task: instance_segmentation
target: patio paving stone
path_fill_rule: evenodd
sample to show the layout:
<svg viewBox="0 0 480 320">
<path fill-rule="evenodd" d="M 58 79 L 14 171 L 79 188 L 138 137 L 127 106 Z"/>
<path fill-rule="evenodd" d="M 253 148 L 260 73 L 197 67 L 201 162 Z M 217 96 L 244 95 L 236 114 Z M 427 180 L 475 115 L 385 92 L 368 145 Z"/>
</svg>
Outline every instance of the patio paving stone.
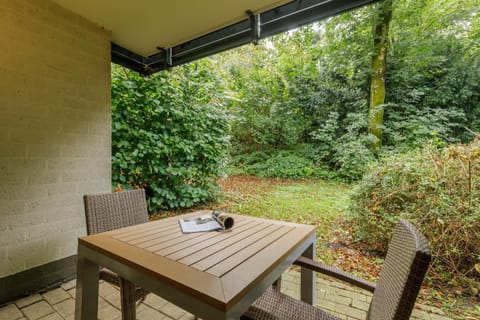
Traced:
<svg viewBox="0 0 480 320">
<path fill-rule="evenodd" d="M 347 316 L 348 318 L 357 319 L 359 320 L 366 319 L 366 316 L 367 312 L 356 308 L 345 305 L 340 304 L 336 304 L 335 309 L 336 313 Z"/>
<path fill-rule="evenodd" d="M 75 288 L 76 284 L 76 279 L 72 279 L 74 280 L 71 280 L 67 282 L 62 284 L 61 287 L 62 288 L 67 291 L 73 288 Z"/>
<path fill-rule="evenodd" d="M 162 310 L 165 305 L 169 304 L 169 302 L 162 298 L 158 296 L 153 294 L 149 294 L 145 299 L 143 302 L 144 304 L 149 306 L 157 310 Z"/>
<path fill-rule="evenodd" d="M 120 292 L 116 292 L 118 293 L 113 293 L 102 297 L 107 301 L 107 302 L 113 306 L 118 309 L 121 309 L 120 294 Z"/>
<path fill-rule="evenodd" d="M 317 301 L 316 307 L 317 307 L 328 312 L 334 313 L 336 308 L 336 304 L 335 303 L 331 301 L 324 300 L 319 302 Z"/>
<path fill-rule="evenodd" d="M 29 320 L 36 320 L 41 318 L 47 315 L 49 315 L 55 312 L 53 308 L 45 301 L 41 301 L 34 304 L 33 304 L 21 309 L 21 310 L 24 314 Z"/>
<path fill-rule="evenodd" d="M 63 288 L 59 287 L 59 288 L 52 290 L 49 291 L 42 295 L 45 300 L 50 304 L 52 305 L 57 303 L 68 299 L 71 298 L 70 296 Z"/>
<path fill-rule="evenodd" d="M 137 320 L 169 320 L 172 318 L 170 318 L 158 311 L 154 309 L 147 306 L 144 307 L 139 310 L 137 310 Z"/>
<path fill-rule="evenodd" d="M 73 288 L 71 289 L 66 292 L 73 298 L 75 298 L 76 291 L 75 288 Z"/>
<path fill-rule="evenodd" d="M 367 298 L 370 294 L 368 292 L 362 293 L 364 294 L 360 293 L 354 291 L 339 289 L 335 291 L 334 290 L 334 294 L 349 299 L 353 302 L 357 301 L 361 301 L 367 303 Z"/>
<path fill-rule="evenodd" d="M 47 316 L 40 319 L 38 320 L 61 320 L 65 319 L 63 318 L 57 314 L 55 313 L 48 315 Z"/>
<path fill-rule="evenodd" d="M 0 308 L 0 320 L 74 320 L 75 296 L 75 280 L 64 283 L 60 286 L 41 295 L 36 294 L 18 300 Z M 345 284 L 331 281 L 324 278 L 318 277 L 316 291 L 317 299 L 315 305 L 320 308 L 335 314 L 343 320 L 355 320 L 364 319 L 371 300 L 371 293 Z M 193 315 L 161 298 L 153 294 L 149 294 L 144 301 L 137 306 L 137 320 L 191 320 L 196 319 Z M 99 320 L 121 320 L 120 303 L 120 293 L 118 288 L 101 280 L 99 287 Z M 299 299 L 300 275 L 297 267 L 286 271 L 282 277 L 282 292 Z M 410 319 L 421 320 L 451 320 L 439 309 L 429 306 L 417 304 Z"/>
<path fill-rule="evenodd" d="M 168 316 L 172 319 L 179 319 L 187 312 L 173 304 L 169 303 L 165 304 L 160 310 L 160 311 Z"/>
<path fill-rule="evenodd" d="M 34 294 L 27 297 L 17 300 L 15 303 L 18 308 L 23 308 L 27 306 L 43 300 L 43 297 L 39 294 Z"/>
<path fill-rule="evenodd" d="M 121 314 L 120 310 L 111 305 L 105 300 L 102 298 L 99 299 L 98 308 L 98 315 L 99 319 L 104 320 L 115 320 L 121 318 Z"/>
<path fill-rule="evenodd" d="M 0 309 L 0 319 L 11 319 L 13 320 L 20 319 L 24 316 L 22 314 L 15 304 L 10 304 L 6 306 L 1 308 Z"/>
<path fill-rule="evenodd" d="M 328 292 L 325 297 L 325 300 L 331 301 L 335 303 L 335 304 L 346 305 L 348 306 L 349 305 L 352 303 L 352 299 L 351 298 L 347 298 L 343 296 L 336 294 L 337 293 Z"/>
<path fill-rule="evenodd" d="M 99 285 L 99 292 L 100 296 L 104 297 L 105 296 L 119 294 L 119 289 L 115 287 L 109 283 L 102 280 Z"/>
<path fill-rule="evenodd" d="M 68 299 L 54 305 L 52 306 L 61 317 L 66 318 L 69 316 L 73 315 L 75 311 L 75 300 L 71 298 Z"/>
<path fill-rule="evenodd" d="M 368 311 L 370 304 L 366 302 L 359 300 L 355 300 L 355 298 L 352 302 L 352 307 L 356 308 L 361 310 Z"/>
</svg>

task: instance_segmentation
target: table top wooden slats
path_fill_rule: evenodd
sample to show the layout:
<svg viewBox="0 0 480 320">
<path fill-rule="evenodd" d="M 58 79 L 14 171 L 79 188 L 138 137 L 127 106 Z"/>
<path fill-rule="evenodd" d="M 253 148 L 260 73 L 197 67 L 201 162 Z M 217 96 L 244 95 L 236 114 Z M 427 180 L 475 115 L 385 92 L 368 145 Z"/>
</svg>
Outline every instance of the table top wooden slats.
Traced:
<svg viewBox="0 0 480 320">
<path fill-rule="evenodd" d="M 270 226 L 263 224 L 259 224 L 241 232 L 233 234 L 225 234 L 222 238 L 224 239 L 211 239 L 217 241 L 206 241 L 168 256 L 166 257 L 175 260 L 176 260 L 183 264 L 190 265 L 208 256 L 216 253 L 223 249 L 227 249 L 232 245 L 238 242 L 243 242 L 256 235 L 256 233 L 260 232 L 264 229 Z"/>
<path fill-rule="evenodd" d="M 206 271 L 210 274 L 220 277 L 232 270 L 243 262 L 245 261 L 283 236 L 287 233 L 292 230 L 292 228 L 286 227 L 281 227 L 266 235 L 263 235 L 249 246 L 238 250 L 235 254 L 227 256 L 223 251 L 218 254 L 223 259 L 217 259 L 215 264 L 211 263 L 211 257 L 203 263 L 198 263 L 192 266 Z M 205 269 L 199 268 L 199 266 L 205 266 Z M 210 261 L 210 264 L 205 263 Z"/>
<path fill-rule="evenodd" d="M 219 264 L 230 257 L 236 257 L 240 258 L 238 262 L 239 264 L 245 260 L 251 255 L 241 255 L 246 251 L 253 251 L 256 253 L 266 246 L 264 242 L 270 243 L 279 238 L 287 232 L 288 227 L 284 227 L 276 225 L 271 225 L 254 234 L 249 237 L 225 247 L 220 248 L 212 254 L 204 257 L 202 256 L 200 260 L 191 265 L 194 268 L 204 271 L 213 267 Z"/>
<path fill-rule="evenodd" d="M 180 229 L 177 216 L 148 223 L 81 238 L 80 243 L 144 272 L 184 291 L 201 298 L 216 308 L 225 309 L 237 301 L 268 272 L 277 266 L 304 241 L 315 232 L 316 227 L 237 215 L 232 215 L 235 220 L 234 228 L 229 232 L 210 232 L 183 234 Z M 185 219 L 192 218 L 211 213 L 211 211 L 199 211 L 180 216 Z"/>
<path fill-rule="evenodd" d="M 203 233 L 194 233 L 187 235 L 190 237 L 186 237 L 184 241 L 177 241 L 173 244 L 165 243 L 161 246 L 159 246 L 148 248 L 148 250 L 152 251 L 159 255 L 164 256 L 169 256 L 172 254 L 184 249 L 190 248 L 200 243 L 209 243 L 213 244 L 217 242 L 220 237 L 225 237 L 225 233 L 211 232 L 207 232 Z M 235 221 L 235 229 L 236 233 L 242 232 L 247 229 L 252 227 L 253 221 L 248 220 L 244 220 L 237 224 Z"/>
</svg>

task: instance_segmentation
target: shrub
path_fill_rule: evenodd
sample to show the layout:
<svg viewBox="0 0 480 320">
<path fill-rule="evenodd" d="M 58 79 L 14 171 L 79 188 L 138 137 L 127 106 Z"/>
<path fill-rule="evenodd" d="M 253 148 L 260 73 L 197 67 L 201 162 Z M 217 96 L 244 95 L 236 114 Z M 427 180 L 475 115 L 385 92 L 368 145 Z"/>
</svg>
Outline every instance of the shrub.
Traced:
<svg viewBox="0 0 480 320">
<path fill-rule="evenodd" d="M 385 251 L 391 231 L 399 218 L 408 219 L 418 227 L 429 239 L 434 260 L 431 275 L 435 276 L 460 278 L 465 276 L 474 277 L 480 274 L 474 269 L 479 267 L 480 251 L 480 144 L 476 141 L 468 145 L 455 145 L 441 149 L 430 146 L 403 154 L 390 156 L 382 160 L 378 166 L 370 170 L 359 184 L 352 196 L 351 208 L 356 235 L 370 245 L 372 249 Z"/>
<path fill-rule="evenodd" d="M 247 174 L 263 177 L 288 178 L 295 179 L 312 177 L 316 170 L 316 169 L 312 161 L 302 154 L 301 150 L 297 152 L 293 150 L 285 151 L 277 151 L 273 150 L 270 152 L 256 152 L 235 157 L 234 163 L 238 166 L 243 167 L 243 171 Z"/>
<path fill-rule="evenodd" d="M 252 165 L 259 162 L 263 162 L 265 161 L 273 155 L 273 152 L 261 151 L 253 151 L 255 152 L 251 152 L 238 155 L 234 156 L 232 160 L 233 160 L 233 164 L 237 166 L 244 167 Z"/>
<path fill-rule="evenodd" d="M 386 145 L 394 146 L 397 150 L 401 148 L 407 150 L 420 147 L 433 138 L 437 139 L 446 143 L 459 143 L 459 132 L 464 132 L 465 113 L 461 109 L 450 107 L 446 109 L 423 107 L 419 109 L 417 105 L 403 104 L 391 104 L 386 105 L 388 111 L 385 123 L 384 138 Z"/>
<path fill-rule="evenodd" d="M 365 136 L 350 140 L 345 139 L 342 141 L 334 148 L 335 152 L 333 159 L 335 162 L 335 175 L 343 181 L 350 182 L 356 181 L 362 178 L 369 164 L 376 161 L 374 153 L 366 146 L 367 142 L 370 137 L 369 135 L 365 135 Z"/>
<path fill-rule="evenodd" d="M 321 170 L 320 176 L 324 178 L 333 178 L 351 182 L 361 179 L 366 169 L 370 163 L 376 161 L 375 153 L 367 147 L 372 143 L 373 136 L 365 134 L 368 125 L 367 120 L 367 115 L 360 113 L 349 113 L 342 122 L 345 127 L 345 131 L 340 130 L 341 125 L 338 112 L 332 112 L 328 116 L 323 126 L 311 134 L 317 150 L 316 161 L 319 167 L 328 169 Z"/>
<path fill-rule="evenodd" d="M 191 64 L 176 68 L 171 72 L 163 72 L 147 77 L 117 67 L 113 67 L 112 80 L 112 181 L 114 185 L 120 184 L 125 188 L 136 186 L 145 187 L 150 211 L 169 208 L 190 207 L 197 203 L 206 201 L 216 195 L 217 186 L 215 182 L 225 164 L 227 146 L 228 122 L 224 111 L 220 107 L 215 92 L 216 85 L 214 77 L 198 64 Z"/>
</svg>

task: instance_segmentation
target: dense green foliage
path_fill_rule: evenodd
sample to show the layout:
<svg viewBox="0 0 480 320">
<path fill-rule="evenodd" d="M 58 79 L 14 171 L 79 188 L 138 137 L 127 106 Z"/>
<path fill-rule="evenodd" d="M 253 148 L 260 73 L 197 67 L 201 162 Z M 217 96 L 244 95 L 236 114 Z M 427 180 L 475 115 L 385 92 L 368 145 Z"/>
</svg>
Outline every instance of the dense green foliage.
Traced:
<svg viewBox="0 0 480 320">
<path fill-rule="evenodd" d="M 335 177 L 350 181 L 360 179 L 367 165 L 385 151 L 401 152 L 420 147 L 426 142 L 434 138 L 446 143 L 467 142 L 473 137 L 466 128 L 480 132 L 480 60 L 479 1 L 423 0 L 396 0 L 390 27 L 386 79 L 386 103 L 378 107 L 384 112 L 383 137 L 383 149 L 372 152 L 369 147 L 376 138 L 368 134 L 368 111 L 373 43 L 372 26 L 376 23 L 375 6 L 371 6 L 335 17 L 301 29 L 274 37 L 255 46 L 243 47 L 212 58 L 216 61 L 231 99 L 228 106 L 235 118 L 232 124 L 232 153 L 236 155 L 268 150 L 270 154 L 297 149 L 300 144 L 309 144 L 311 152 L 301 161 L 311 161 L 315 166 L 313 175 Z M 261 175 L 270 175 L 269 171 L 262 170 Z M 260 157 L 257 162 L 266 161 Z"/>
<path fill-rule="evenodd" d="M 398 0 L 393 3 L 389 34 L 385 103 L 378 107 L 384 114 L 382 150 L 370 149 L 377 139 L 368 133 L 370 83 L 374 45 L 372 29 L 378 21 L 376 5 L 349 12 L 315 24 L 261 41 L 258 46 L 246 46 L 205 59 L 195 66 L 175 68 L 172 73 L 163 73 L 160 77 L 164 83 L 156 99 L 178 99 L 192 106 L 200 102 L 198 109 L 208 101 L 211 110 L 222 103 L 231 118 L 231 152 L 233 163 L 248 173 L 277 177 L 307 177 L 314 176 L 353 181 L 360 179 L 368 165 L 386 152 L 402 152 L 417 148 L 433 138 L 445 143 L 467 142 L 473 138 L 467 129 L 480 132 L 480 20 L 480 1 L 424 0 Z M 191 75 L 178 76 L 187 68 L 199 68 L 203 70 L 191 79 L 186 79 Z M 148 80 L 140 86 L 148 87 Z M 181 93 L 182 97 L 176 96 L 173 92 Z M 248 165 L 244 161 L 245 157 L 249 158 Z"/>
<path fill-rule="evenodd" d="M 209 66 L 204 64 L 193 64 L 177 68 L 170 73 L 164 72 L 148 77 L 114 66 L 112 77 L 112 176 L 114 185 L 120 184 L 124 187 L 139 186 L 146 189 L 150 211 L 167 208 L 190 207 L 213 197 L 217 189 L 215 182 L 225 164 L 225 153 L 228 146 L 228 119 L 220 104 L 221 98 L 214 89 L 218 82 L 217 78 L 211 73 L 207 71 Z"/>
<path fill-rule="evenodd" d="M 451 146 L 446 148 L 428 147 L 385 158 L 367 173 L 357 187 L 352 196 L 353 225 L 359 238 L 368 243 L 370 248 L 385 252 L 391 231 L 399 218 L 407 219 L 419 227 L 429 240 L 434 258 L 432 275 L 452 277 L 480 275 L 475 269 L 475 264 L 480 264 L 480 143 L 475 142 L 468 145 Z"/>
<path fill-rule="evenodd" d="M 466 142 L 473 137 L 466 128 L 480 132 L 480 29 L 479 0 L 470 1 L 432 0 L 398 0 L 393 3 L 389 34 L 385 104 L 378 107 L 384 113 L 383 150 L 370 150 L 376 138 L 368 134 L 370 85 L 374 39 L 372 28 L 378 23 L 375 5 L 352 11 L 318 23 L 262 41 L 258 46 L 246 46 L 203 60 L 204 65 L 202 79 L 207 87 L 201 89 L 205 97 L 221 96 L 229 113 L 235 119 L 231 123 L 233 163 L 241 166 L 249 173 L 279 177 L 319 176 L 353 181 L 361 178 L 366 167 L 385 151 L 401 152 L 420 147 L 427 141 L 434 138 L 447 143 Z M 181 91 L 190 85 L 189 79 L 177 77 L 179 70 L 161 76 L 172 91 Z M 260 157 L 245 166 L 237 156 L 252 153 L 259 151 L 269 154 L 270 158 Z M 301 170 L 282 170 L 293 161 L 304 164 L 311 168 L 302 174 Z M 183 92 L 185 100 L 198 101 L 197 92 Z M 298 153 L 299 148 L 309 151 Z"/>
<path fill-rule="evenodd" d="M 235 159 L 236 165 L 242 167 L 244 172 L 248 174 L 263 177 L 289 178 L 294 179 L 312 177 L 315 171 L 315 167 L 312 161 L 301 154 L 288 150 L 290 151 L 266 152 L 259 151 L 238 156 Z"/>
</svg>

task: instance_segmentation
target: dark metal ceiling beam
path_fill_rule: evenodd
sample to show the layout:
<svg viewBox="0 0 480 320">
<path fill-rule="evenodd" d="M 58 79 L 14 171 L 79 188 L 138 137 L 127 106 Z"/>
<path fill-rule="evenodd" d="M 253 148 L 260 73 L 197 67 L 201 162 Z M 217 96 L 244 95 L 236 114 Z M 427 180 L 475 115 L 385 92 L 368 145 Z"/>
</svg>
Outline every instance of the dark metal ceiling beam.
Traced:
<svg viewBox="0 0 480 320">
<path fill-rule="evenodd" d="M 146 57 L 141 56 L 112 43 L 112 62 L 113 62 L 147 75 L 192 61 L 230 49 L 289 30 L 372 3 L 379 0 L 297 0 L 255 16 L 246 12 L 246 19 L 234 24 L 171 48 L 162 49 L 159 53 Z M 252 28 L 259 28 L 253 31 Z"/>
<path fill-rule="evenodd" d="M 111 60 L 112 62 L 123 66 L 136 71 L 143 74 L 146 74 L 145 69 L 147 65 L 145 57 L 141 56 L 111 42 Z"/>
</svg>

